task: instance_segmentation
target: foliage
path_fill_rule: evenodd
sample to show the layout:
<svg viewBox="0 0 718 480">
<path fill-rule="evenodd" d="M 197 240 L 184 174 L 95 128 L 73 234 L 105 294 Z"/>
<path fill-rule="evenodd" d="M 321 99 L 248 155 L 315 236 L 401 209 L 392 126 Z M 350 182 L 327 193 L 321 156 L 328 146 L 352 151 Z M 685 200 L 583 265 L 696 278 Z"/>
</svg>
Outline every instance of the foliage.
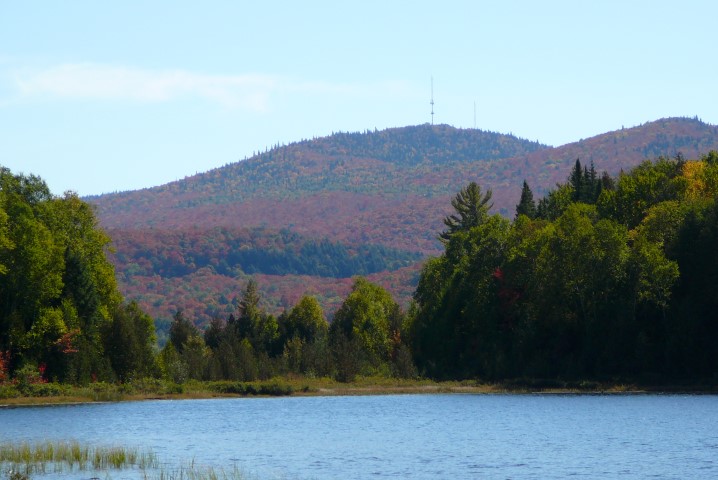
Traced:
<svg viewBox="0 0 718 480">
<path fill-rule="evenodd" d="M 214 272 L 224 275 L 233 275 L 237 273 L 282 275 L 287 274 L 311 275 L 336 278 L 364 275 L 387 270 L 395 270 L 413 263 L 421 257 L 419 253 L 373 244 L 352 245 L 321 239 L 308 238 L 285 229 L 276 231 L 263 228 L 247 229 L 214 228 L 208 231 L 195 229 L 179 230 L 109 230 L 115 239 L 114 244 L 117 252 L 114 259 L 120 274 L 128 277 L 140 275 L 157 275 L 167 278 L 182 277 L 204 268 L 211 268 Z"/>
<path fill-rule="evenodd" d="M 611 378 L 617 376 L 709 377 L 718 373 L 718 324 L 714 321 L 718 295 L 718 258 L 715 247 L 718 241 L 718 198 L 712 184 L 716 154 L 711 154 L 696 162 L 686 162 L 682 157 L 646 162 L 615 180 L 597 176 L 593 167 L 586 169 L 577 161 L 566 184 L 559 185 L 539 202 L 537 220 L 521 214 L 511 224 L 496 216 L 485 216 L 482 223 L 448 237 L 443 255 L 425 263 L 415 295 L 416 306 L 410 312 L 410 344 L 421 372 L 436 377 L 463 378 Z"/>
<path fill-rule="evenodd" d="M 3 354 L 0 376 L 7 377 L 10 373 L 23 387 L 32 383 L 29 374 L 40 366 L 42 379 L 85 383 L 94 378 L 112 379 L 125 373 L 115 361 L 121 355 L 117 349 L 107 356 L 107 333 L 122 322 L 126 314 L 143 315 L 137 305 L 122 307 L 122 298 L 117 288 L 112 265 L 105 259 L 110 239 L 99 227 L 92 207 L 70 192 L 59 198 L 52 195 L 44 182 L 37 176 L 15 175 L 5 168 L 0 168 L 0 350 Z M 125 330 L 132 340 L 122 354 L 134 359 L 136 368 L 147 363 L 152 355 L 148 350 L 154 342 L 154 329 L 149 317 L 143 316 L 141 330 L 138 323 Z M 140 352 L 140 344 L 144 345 L 144 353 Z"/>
<path fill-rule="evenodd" d="M 444 244 L 448 243 L 453 235 L 460 231 L 465 231 L 479 225 L 484 222 L 493 205 L 491 202 L 492 193 L 490 189 L 485 193 L 481 193 L 481 189 L 475 182 L 471 182 L 465 188 L 461 189 L 451 203 L 456 213 L 448 216 L 444 219 L 444 224 L 449 228 L 440 234 L 440 238 Z"/>
<path fill-rule="evenodd" d="M 369 363 L 375 367 L 388 360 L 391 346 L 391 316 L 396 314 L 399 307 L 385 290 L 360 277 L 355 282 L 353 289 L 335 315 L 332 325 L 332 336 L 345 335 L 349 340 L 357 339 L 360 348 L 367 355 Z"/>
<path fill-rule="evenodd" d="M 328 329 L 328 325 L 321 307 L 315 297 L 304 295 L 286 316 L 280 317 L 280 335 L 283 339 L 288 340 L 294 338 L 298 338 L 304 342 L 313 342 L 327 335 Z"/>
<path fill-rule="evenodd" d="M 521 195 L 519 202 L 516 207 L 516 218 L 520 215 L 524 215 L 531 219 L 535 218 L 537 213 L 536 210 L 536 205 L 533 197 L 533 193 L 528 184 L 524 179 L 522 188 Z"/>
<path fill-rule="evenodd" d="M 458 129 L 443 125 L 427 125 L 357 133 L 343 133 L 270 148 L 241 161 L 155 188 L 90 198 L 117 246 L 115 261 L 121 291 L 157 320 L 161 345 L 172 316 L 179 306 L 202 327 L 216 316 L 224 318 L 235 308 L 230 302 L 251 275 L 259 282 L 266 306 L 275 315 L 293 306 L 306 292 L 315 295 L 330 318 L 350 289 L 353 275 L 364 275 L 388 289 L 402 306 L 406 306 L 416 285 L 418 267 L 427 255 L 439 255 L 444 247 L 436 238 L 450 209 L 450 198 L 470 180 L 492 189 L 494 211 L 511 218 L 519 199 L 522 179 L 529 179 L 537 201 L 559 182 L 563 182 L 577 158 L 588 159 L 615 176 L 649 158 L 681 152 L 689 159 L 718 148 L 718 128 L 690 118 L 670 118 L 612 132 L 553 148 L 507 135 L 472 129 Z M 556 219 L 561 213 L 561 204 L 557 211 L 544 218 Z"/>
<path fill-rule="evenodd" d="M 103 325 L 102 335 L 105 352 L 118 379 L 122 381 L 126 381 L 134 377 L 145 377 L 155 375 L 156 371 L 154 348 L 156 341 L 153 320 L 141 310 L 134 301 L 126 305 L 119 306 L 114 310 L 111 320 Z"/>
</svg>

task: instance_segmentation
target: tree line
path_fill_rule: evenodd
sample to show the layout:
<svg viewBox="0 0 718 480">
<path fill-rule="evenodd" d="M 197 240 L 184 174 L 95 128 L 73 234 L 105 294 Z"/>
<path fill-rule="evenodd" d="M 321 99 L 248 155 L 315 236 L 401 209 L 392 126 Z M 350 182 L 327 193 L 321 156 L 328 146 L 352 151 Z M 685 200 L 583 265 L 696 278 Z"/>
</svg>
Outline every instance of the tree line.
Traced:
<svg viewBox="0 0 718 480">
<path fill-rule="evenodd" d="M 250 279 L 235 312 L 226 319 L 215 318 L 203 333 L 180 312 L 175 315 L 169 330 L 169 341 L 158 355 L 158 366 L 163 376 L 180 383 L 188 379 L 205 380 L 235 380 L 248 381 L 289 374 L 323 377 L 333 377 L 341 381 L 352 381 L 358 374 L 409 377 L 417 375 L 408 346 L 401 340 L 406 316 L 386 290 L 359 277 L 330 325 L 327 321 L 320 305 L 314 297 L 305 296 L 292 308 L 275 317 L 262 309 L 256 283 Z"/>
<path fill-rule="evenodd" d="M 308 295 L 276 317 L 264 311 L 256 282 L 249 280 L 233 314 L 212 320 L 203 332 L 179 310 L 173 317 L 166 346 L 157 348 L 153 322 L 136 304 L 124 302 L 116 287 L 112 265 L 105 258 L 111 240 L 99 229 L 92 209 L 75 195 L 53 196 L 39 177 L 18 175 L 0 169 L 0 382 L 38 369 L 43 379 L 83 384 L 94 380 L 123 381 L 145 377 L 161 377 L 179 383 L 189 379 L 246 381 L 290 374 L 352 380 L 358 375 L 500 380 L 519 378 L 633 379 L 652 380 L 713 378 L 718 371 L 718 193 L 718 151 L 697 160 L 660 158 L 613 177 L 577 162 L 565 181 L 536 202 L 526 181 L 513 220 L 490 213 L 492 192 L 472 182 L 460 190 L 451 202 L 454 212 L 444 219 L 445 230 L 439 234 L 445 253 L 424 263 L 412 303 L 405 312 L 387 291 L 359 276 L 330 323 L 316 299 Z"/>
<path fill-rule="evenodd" d="M 440 235 L 446 250 L 424 266 L 415 295 L 409 342 L 418 368 L 429 376 L 443 378 L 641 378 L 645 379 L 710 378 L 718 372 L 718 248 L 718 153 L 712 152 L 698 161 L 687 161 L 680 156 L 644 163 L 614 179 L 582 165 L 578 159 L 566 183 L 558 185 L 537 203 L 525 181 L 514 221 L 489 213 L 491 193 L 472 183 L 460 191 L 452 203 L 457 213 L 446 218 L 447 230 Z"/>
<path fill-rule="evenodd" d="M 215 228 L 210 230 L 193 229 L 181 230 L 112 230 L 119 273 L 127 275 L 159 275 L 166 278 L 185 276 L 202 268 L 209 267 L 218 274 L 233 276 L 241 273 L 282 275 L 289 274 L 346 278 L 356 275 L 366 275 L 382 271 L 393 270 L 412 264 L 422 258 L 419 253 L 399 250 L 380 245 L 347 245 L 324 238 L 320 240 L 309 239 L 288 230 L 274 231 L 262 228 L 242 229 Z"/>
<path fill-rule="evenodd" d="M 305 296 L 293 308 L 276 317 L 262 310 L 256 282 L 249 282 L 235 312 L 225 319 L 215 318 L 203 333 L 178 310 L 170 327 L 170 341 L 158 352 L 153 321 L 133 302 L 124 302 L 117 288 L 113 266 L 106 258 L 111 240 L 99 227 L 92 208 L 72 193 L 54 197 L 40 177 L 13 174 L 3 167 L 0 171 L 0 382 L 27 377 L 37 380 L 85 384 L 95 381 L 124 381 L 146 377 L 163 377 L 179 382 L 189 379 L 212 380 L 218 379 L 245 380 L 263 379 L 287 373 L 336 377 L 348 381 L 361 374 L 413 375 L 408 347 L 400 341 L 404 314 L 387 291 L 359 277 L 330 327 L 317 299 Z"/>
</svg>

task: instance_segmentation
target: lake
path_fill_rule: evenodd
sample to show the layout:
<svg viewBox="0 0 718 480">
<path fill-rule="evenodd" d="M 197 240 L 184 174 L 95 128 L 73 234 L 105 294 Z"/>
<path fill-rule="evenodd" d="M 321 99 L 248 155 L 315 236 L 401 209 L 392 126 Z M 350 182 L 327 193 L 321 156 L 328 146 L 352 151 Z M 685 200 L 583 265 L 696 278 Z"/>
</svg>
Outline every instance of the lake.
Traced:
<svg viewBox="0 0 718 480">
<path fill-rule="evenodd" d="M 541 479 L 574 477 L 601 478 L 718 478 L 718 395 L 451 395 L 398 395 L 357 397 L 255 398 L 136 402 L 0 409 L 0 441 L 73 440 L 102 445 L 120 445 L 153 449 L 162 461 L 177 464 L 193 461 L 200 465 L 229 468 L 234 465 L 260 479 L 410 478 L 415 479 L 462 478 Z M 123 478 L 124 473 L 112 474 L 112 478 Z"/>
</svg>

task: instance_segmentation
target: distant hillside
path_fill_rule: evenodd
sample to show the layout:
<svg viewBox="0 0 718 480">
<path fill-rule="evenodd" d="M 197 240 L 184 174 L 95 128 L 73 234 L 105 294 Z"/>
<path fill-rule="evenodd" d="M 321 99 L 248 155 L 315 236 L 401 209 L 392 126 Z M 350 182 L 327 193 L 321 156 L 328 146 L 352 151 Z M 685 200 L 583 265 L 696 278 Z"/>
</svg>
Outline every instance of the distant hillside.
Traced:
<svg viewBox="0 0 718 480">
<path fill-rule="evenodd" d="M 396 248 L 425 252 L 436 251 L 435 231 L 425 227 L 436 224 L 436 218 L 427 219 L 427 213 L 440 204 L 433 199 L 452 194 L 462 181 L 454 174 L 478 168 L 488 173 L 496 161 L 504 158 L 531 153 L 547 147 L 511 136 L 476 130 L 461 130 L 446 126 L 426 125 L 359 134 L 340 133 L 324 138 L 278 147 L 246 160 L 159 187 L 91 198 L 96 205 L 104 226 L 110 228 L 161 228 L 179 229 L 217 226 L 235 228 L 262 226 L 279 230 L 285 228 L 307 236 L 331 238 L 335 241 L 354 243 L 379 243 Z"/>
<path fill-rule="evenodd" d="M 125 295 L 139 299 L 152 314 L 165 318 L 173 308 L 184 308 L 201 320 L 207 320 L 214 310 L 201 307 L 217 301 L 221 289 L 228 302 L 238 294 L 249 273 L 259 274 L 267 302 L 279 309 L 290 299 L 319 285 L 344 285 L 342 274 L 371 274 L 378 282 L 388 275 L 395 279 L 390 287 L 404 299 L 411 288 L 396 280 L 411 282 L 415 277 L 417 259 L 439 252 L 440 246 L 436 238 L 453 195 L 470 180 L 494 191 L 494 210 L 512 217 L 524 178 L 538 195 L 565 179 L 577 157 L 585 164 L 593 162 L 598 170 L 615 174 L 644 160 L 680 153 L 691 159 L 718 147 L 718 128 L 695 119 L 672 118 L 614 131 L 555 148 L 511 136 L 478 130 L 424 125 L 361 133 L 342 133 L 274 148 L 243 161 L 155 188 L 88 198 L 97 208 L 102 224 L 113 234 L 118 252 L 115 260 Z M 223 270 L 216 255 L 215 262 L 197 263 L 197 258 L 209 258 L 201 249 L 213 249 L 237 260 L 230 268 Z M 315 255 L 304 258 L 309 268 L 292 266 L 289 259 L 304 248 L 315 249 Z M 216 228 L 243 232 L 244 244 L 216 235 Z M 372 256 L 373 268 L 360 267 L 359 257 Z M 237 248 L 254 251 L 251 261 L 237 253 Z M 187 247 L 187 238 L 207 238 Z M 276 239 L 289 234 L 298 236 L 287 245 L 287 239 Z M 196 282 L 197 275 L 210 275 L 205 283 Z M 223 313 L 234 307 L 229 303 L 215 312 Z M 380 268 L 407 274 L 382 274 Z M 323 304 L 331 308 L 338 302 L 327 299 Z M 164 249 L 152 249 L 160 243 Z M 189 291 L 183 287 L 195 283 Z"/>
</svg>

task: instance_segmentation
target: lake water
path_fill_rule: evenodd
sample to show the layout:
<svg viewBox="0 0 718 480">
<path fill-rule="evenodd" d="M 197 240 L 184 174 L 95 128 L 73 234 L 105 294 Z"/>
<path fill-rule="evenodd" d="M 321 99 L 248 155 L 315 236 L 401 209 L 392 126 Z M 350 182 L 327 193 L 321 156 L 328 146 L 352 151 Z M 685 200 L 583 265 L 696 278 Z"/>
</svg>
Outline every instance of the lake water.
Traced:
<svg viewBox="0 0 718 480">
<path fill-rule="evenodd" d="M 718 396 L 700 395 L 455 395 L 271 398 L 154 401 L 29 408 L 0 409 L 0 441 L 73 440 L 106 446 L 119 445 L 150 448 L 164 461 L 228 468 L 235 466 L 260 479 L 410 478 L 414 479 L 463 478 L 538 479 L 577 477 L 594 478 L 718 478 Z M 112 478 L 124 478 L 120 472 Z"/>
</svg>

